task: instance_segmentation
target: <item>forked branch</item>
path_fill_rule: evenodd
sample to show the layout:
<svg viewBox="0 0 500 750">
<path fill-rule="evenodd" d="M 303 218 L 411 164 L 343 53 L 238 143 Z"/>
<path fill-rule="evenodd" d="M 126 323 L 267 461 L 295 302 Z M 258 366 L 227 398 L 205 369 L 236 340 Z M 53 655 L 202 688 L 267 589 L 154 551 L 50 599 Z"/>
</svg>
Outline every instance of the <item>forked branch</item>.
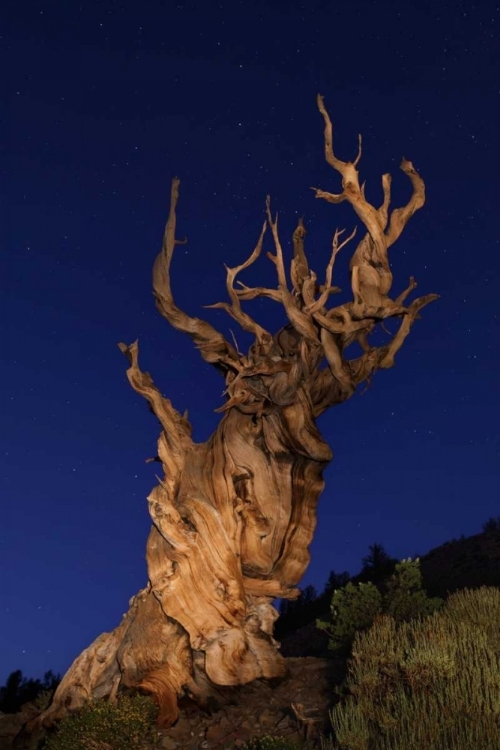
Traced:
<svg viewBox="0 0 500 750">
<path fill-rule="evenodd" d="M 380 319 L 404 313 L 404 309 L 388 297 L 392 284 L 392 275 L 389 264 L 387 250 L 397 239 L 414 212 L 423 206 L 425 199 L 425 185 L 410 161 L 403 159 L 401 169 L 410 179 L 413 189 L 412 195 L 407 205 L 394 210 L 389 218 L 390 191 L 391 181 L 390 175 L 386 174 L 381 177 L 384 197 L 382 205 L 377 209 L 366 200 L 364 186 L 360 186 L 358 172 L 356 168 L 361 155 L 361 141 L 355 162 L 344 162 L 335 155 L 333 147 L 333 127 L 322 97 L 318 94 L 317 103 L 325 124 L 324 135 L 325 160 L 342 176 L 342 193 L 334 194 L 315 188 L 316 196 L 332 203 L 349 202 L 367 229 L 367 234 L 360 242 L 350 262 L 351 278 L 354 301 L 352 308 L 353 315 L 357 320 L 369 317 Z"/>
<path fill-rule="evenodd" d="M 210 308 L 218 308 L 223 309 L 240 324 L 244 330 L 253 334 L 260 345 L 264 347 L 268 346 L 272 338 L 271 334 L 262 327 L 247 314 L 242 309 L 240 300 L 242 297 L 241 291 L 234 289 L 234 283 L 238 274 L 254 263 L 260 255 L 262 250 L 263 241 L 267 226 L 267 222 L 264 222 L 257 244 L 249 258 L 243 263 L 232 268 L 225 266 L 227 272 L 226 283 L 227 292 L 231 300 L 231 304 L 224 302 L 219 302 L 205 307 Z"/>
</svg>

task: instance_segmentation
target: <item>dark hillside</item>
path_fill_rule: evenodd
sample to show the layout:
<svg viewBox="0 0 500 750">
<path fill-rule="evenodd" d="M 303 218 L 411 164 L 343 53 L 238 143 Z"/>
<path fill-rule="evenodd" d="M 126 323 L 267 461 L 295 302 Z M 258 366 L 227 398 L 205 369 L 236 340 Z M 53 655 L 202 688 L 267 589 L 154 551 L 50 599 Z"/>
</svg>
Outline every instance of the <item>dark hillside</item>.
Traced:
<svg viewBox="0 0 500 750">
<path fill-rule="evenodd" d="M 447 542 L 421 557 L 421 569 L 425 587 L 430 596 L 438 596 L 445 598 L 447 594 L 463 588 L 477 588 L 483 585 L 500 587 L 500 526 L 472 536 Z"/>
</svg>

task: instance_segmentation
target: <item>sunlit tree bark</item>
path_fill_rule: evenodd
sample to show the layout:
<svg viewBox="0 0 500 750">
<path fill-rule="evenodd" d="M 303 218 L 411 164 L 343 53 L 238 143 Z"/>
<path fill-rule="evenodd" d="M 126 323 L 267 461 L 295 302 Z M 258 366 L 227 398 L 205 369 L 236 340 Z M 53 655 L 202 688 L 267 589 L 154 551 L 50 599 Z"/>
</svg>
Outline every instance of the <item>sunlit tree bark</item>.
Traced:
<svg viewBox="0 0 500 750">
<path fill-rule="evenodd" d="M 405 304 L 416 285 L 412 277 L 407 288 L 393 298 L 388 251 L 425 199 L 424 182 L 409 160 L 400 164 L 413 189 L 407 205 L 390 211 L 391 175 L 382 175 L 383 201 L 377 208 L 368 202 L 356 170 L 361 156 L 361 137 L 355 161 L 343 162 L 334 154 L 332 125 L 320 95 L 316 101 L 324 122 L 325 158 L 341 179 L 341 192 L 335 194 L 315 188 L 316 197 L 334 204 L 348 202 L 366 231 L 352 254 L 350 265 L 353 300 L 332 306 L 329 301 L 339 290 L 331 283 L 338 253 L 355 237 L 336 230 L 322 284 L 310 267 L 305 250 L 305 229 L 301 221 L 293 233 L 293 254 L 288 270 L 280 240 L 277 219 L 267 198 L 265 220 L 253 252 L 243 264 L 227 268 L 227 300 L 213 306 L 224 309 L 255 340 L 247 354 L 243 354 L 209 323 L 184 313 L 176 304 L 171 290 L 170 269 L 176 244 L 176 211 L 180 180 L 172 180 L 170 209 L 161 251 L 153 267 L 153 286 L 157 307 L 169 324 L 192 338 L 203 359 L 217 368 L 225 380 L 225 402 L 218 410 L 222 415 L 217 429 L 205 444 L 192 441 L 190 422 L 161 394 L 150 375 L 140 369 L 138 343 L 118 345 L 130 363 L 127 375 L 133 389 L 146 399 L 162 426 L 157 450 L 164 474 L 147 499 L 153 525 L 147 543 L 148 585 L 131 600 L 129 610 L 115 631 L 103 634 L 77 658 L 62 681 L 51 706 L 41 718 L 45 726 L 91 699 L 115 697 L 120 686 L 139 687 L 154 695 L 160 707 L 160 721 L 167 726 L 177 719 L 177 698 L 185 693 L 202 702 L 217 692 L 217 686 L 240 685 L 259 678 L 284 676 L 287 667 L 272 634 L 277 613 L 271 603 L 276 597 L 292 599 L 299 595 L 298 585 L 308 566 L 310 545 L 316 524 L 316 505 L 323 486 L 323 471 L 333 455 L 316 427 L 316 418 L 328 408 L 346 400 L 377 370 L 391 367 L 420 310 L 438 295 L 430 294 Z M 260 257 L 267 232 L 275 251 L 266 254 L 276 268 L 277 288 L 248 288 L 236 278 Z M 241 305 L 259 297 L 268 297 L 284 308 L 289 323 L 275 333 L 263 329 Z M 396 332 L 384 346 L 372 346 L 369 335 L 389 317 L 400 321 Z M 345 349 L 356 340 L 362 355 L 348 360 Z"/>
</svg>

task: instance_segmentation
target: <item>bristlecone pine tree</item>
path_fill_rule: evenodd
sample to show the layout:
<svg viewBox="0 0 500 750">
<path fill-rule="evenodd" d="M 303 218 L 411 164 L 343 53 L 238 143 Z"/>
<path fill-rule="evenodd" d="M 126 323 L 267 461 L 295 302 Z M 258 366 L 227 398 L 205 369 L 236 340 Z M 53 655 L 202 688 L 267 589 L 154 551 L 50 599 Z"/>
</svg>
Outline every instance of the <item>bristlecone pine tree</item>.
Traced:
<svg viewBox="0 0 500 750">
<path fill-rule="evenodd" d="M 273 637 L 274 597 L 294 599 L 309 561 L 308 549 L 315 529 L 317 500 L 324 486 L 323 471 L 333 456 L 314 423 L 326 409 L 345 401 L 378 369 L 389 368 L 422 308 L 438 297 L 432 293 L 404 305 L 416 285 L 414 279 L 394 300 L 390 295 L 393 279 L 388 260 L 388 249 L 395 243 L 412 215 L 425 204 L 425 184 L 410 161 L 403 159 L 400 167 L 412 184 L 412 194 L 406 206 L 389 211 L 391 175 L 382 175 L 383 203 L 377 208 L 368 202 L 356 171 L 362 153 L 361 138 L 355 162 L 343 162 L 334 154 L 331 122 L 320 95 L 316 101 L 324 122 L 324 150 L 327 163 L 342 177 L 342 192 L 335 194 L 314 188 L 316 197 L 334 204 L 348 201 L 366 229 L 350 260 L 353 301 L 329 307 L 330 296 L 340 290 L 331 284 L 336 255 L 356 234 L 341 240 L 342 231 L 336 231 L 323 285 L 309 265 L 304 247 L 305 229 L 300 220 L 293 234 L 293 254 L 288 277 L 276 219 L 267 198 L 266 218 L 255 248 L 245 263 L 227 269 L 228 301 L 216 304 L 256 339 L 245 356 L 208 323 L 183 312 L 172 298 L 170 268 L 176 244 L 176 211 L 180 180 L 172 180 L 170 209 L 162 247 L 153 268 L 153 287 L 158 310 L 174 328 L 191 336 L 203 359 L 217 368 L 225 379 L 227 400 L 219 410 L 223 415 L 216 431 L 204 444 L 193 443 L 190 424 L 159 391 L 150 375 L 139 368 L 138 343 L 118 345 L 129 361 L 128 378 L 133 388 L 146 399 L 162 426 L 157 452 L 165 475 L 147 498 L 153 523 L 147 544 L 148 585 L 131 600 L 129 610 L 115 630 L 101 635 L 73 663 L 57 690 L 51 706 L 37 721 L 46 726 L 94 698 L 115 698 L 120 685 L 149 691 L 159 703 L 159 722 L 168 727 L 178 717 L 177 697 L 187 695 L 202 703 L 221 686 L 241 685 L 259 678 L 274 678 L 286 674 L 285 662 Z M 268 229 L 275 249 L 267 255 L 276 268 L 277 288 L 247 287 L 236 277 L 259 258 Z M 273 335 L 244 312 L 241 304 L 260 297 L 270 298 L 283 306 L 289 323 Z M 387 317 L 401 320 L 397 332 L 385 346 L 370 346 L 369 336 Z M 352 342 L 359 342 L 362 355 L 348 360 L 343 353 Z"/>
</svg>

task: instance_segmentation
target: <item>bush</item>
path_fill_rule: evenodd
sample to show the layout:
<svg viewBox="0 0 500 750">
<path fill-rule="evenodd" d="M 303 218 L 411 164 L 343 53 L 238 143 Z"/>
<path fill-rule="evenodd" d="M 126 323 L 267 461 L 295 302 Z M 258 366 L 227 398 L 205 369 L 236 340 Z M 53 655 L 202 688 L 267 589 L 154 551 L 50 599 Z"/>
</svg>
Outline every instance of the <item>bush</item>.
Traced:
<svg viewBox="0 0 500 750">
<path fill-rule="evenodd" d="M 442 610 L 428 617 L 398 623 L 388 615 L 378 616 L 371 630 L 356 635 L 348 670 L 347 686 L 350 694 L 346 701 L 335 706 L 330 715 L 337 748 L 344 750 L 429 750 L 434 747 L 449 750 L 497 750 L 500 746 L 500 660 L 488 635 L 497 626 L 500 591 L 484 589 L 479 591 L 466 591 L 453 595 Z M 334 748 L 331 741 L 323 746 Z"/>
<path fill-rule="evenodd" d="M 360 583 L 356 586 L 350 582 L 345 587 L 334 592 L 332 597 L 331 606 L 332 622 L 317 621 L 317 627 L 326 631 L 330 637 L 329 648 L 336 651 L 345 652 L 349 650 L 356 632 L 369 628 L 372 624 L 376 614 L 382 610 L 382 596 L 374 584 L 370 583 Z"/>
<path fill-rule="evenodd" d="M 449 618 L 469 623 L 473 627 L 480 629 L 485 632 L 489 643 L 498 656 L 500 652 L 500 588 L 484 586 L 475 590 L 466 589 L 456 592 L 447 599 L 444 610 Z"/>
<path fill-rule="evenodd" d="M 397 621 L 408 621 L 415 618 L 430 615 L 442 606 L 443 602 L 440 598 L 429 598 L 423 588 L 419 559 L 412 561 L 411 559 L 403 560 L 396 565 L 395 572 L 387 582 L 383 605 L 383 612 L 390 615 Z"/>
<path fill-rule="evenodd" d="M 414 560 L 403 560 L 395 566 L 395 571 L 386 583 L 382 594 L 373 583 L 348 584 L 344 587 L 334 592 L 331 604 L 332 622 L 317 621 L 317 627 L 328 632 L 330 637 L 329 648 L 344 653 L 349 652 L 356 633 L 364 631 L 371 627 L 377 614 L 384 613 L 390 614 L 396 621 L 405 621 L 418 617 L 427 616 L 441 607 L 443 603 L 441 599 L 429 598 L 422 586 L 422 577 L 418 558 Z"/>
<path fill-rule="evenodd" d="M 115 704 L 104 700 L 89 704 L 60 722 L 54 735 L 50 736 L 44 746 L 44 750 L 141 750 L 157 743 L 158 734 L 155 728 L 155 724 L 158 708 L 148 696 L 137 695 L 132 697 L 122 696 Z"/>
</svg>

